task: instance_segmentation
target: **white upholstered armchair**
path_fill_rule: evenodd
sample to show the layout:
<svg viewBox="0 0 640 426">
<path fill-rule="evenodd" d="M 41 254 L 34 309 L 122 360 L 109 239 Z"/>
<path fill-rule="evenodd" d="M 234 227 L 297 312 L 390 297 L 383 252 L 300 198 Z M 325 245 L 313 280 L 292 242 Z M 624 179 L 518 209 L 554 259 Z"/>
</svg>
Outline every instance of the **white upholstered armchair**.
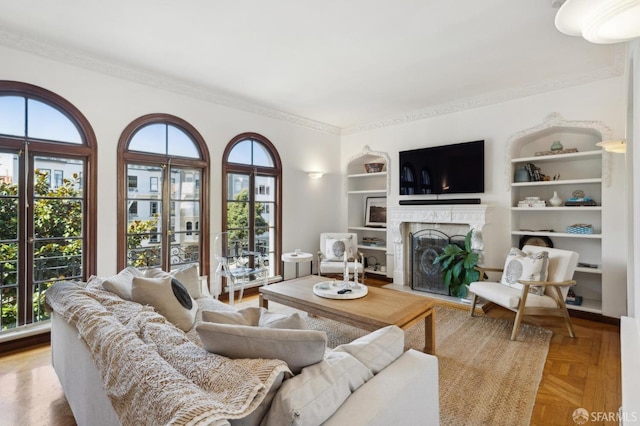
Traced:
<svg viewBox="0 0 640 426">
<path fill-rule="evenodd" d="M 516 312 L 515 321 L 510 340 L 516 340 L 522 320 L 523 315 L 541 315 L 558 316 L 564 318 L 570 337 L 574 337 L 574 333 L 565 301 L 570 286 L 575 284 L 573 276 L 578 260 L 578 253 L 566 250 L 535 246 L 525 245 L 522 250 L 512 249 L 506 261 L 504 270 L 492 268 L 479 268 L 481 277 L 487 272 L 503 272 L 500 282 L 481 281 L 470 283 L 470 291 L 473 295 L 471 310 L 472 317 L 479 297 Z M 546 257 L 543 252 L 549 253 Z"/>
<path fill-rule="evenodd" d="M 358 251 L 357 246 L 357 234 L 353 233 L 322 233 L 320 236 L 320 249 L 318 252 L 318 275 L 335 274 L 343 274 L 344 270 L 344 253 L 347 252 L 349 274 L 353 274 L 356 269 L 356 263 L 358 273 L 364 278 L 364 254 Z M 357 264 L 354 259 L 358 260 Z"/>
</svg>

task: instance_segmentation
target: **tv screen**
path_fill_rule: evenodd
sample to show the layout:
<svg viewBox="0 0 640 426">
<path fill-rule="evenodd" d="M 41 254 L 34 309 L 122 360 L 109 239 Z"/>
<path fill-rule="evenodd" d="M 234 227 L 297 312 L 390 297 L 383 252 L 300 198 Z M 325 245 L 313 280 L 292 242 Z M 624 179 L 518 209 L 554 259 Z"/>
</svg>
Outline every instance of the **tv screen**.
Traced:
<svg viewBox="0 0 640 426">
<path fill-rule="evenodd" d="M 428 194 L 461 194 L 484 193 L 484 140 L 477 141 L 403 151 L 399 153 L 400 186 L 399 195 Z"/>
</svg>

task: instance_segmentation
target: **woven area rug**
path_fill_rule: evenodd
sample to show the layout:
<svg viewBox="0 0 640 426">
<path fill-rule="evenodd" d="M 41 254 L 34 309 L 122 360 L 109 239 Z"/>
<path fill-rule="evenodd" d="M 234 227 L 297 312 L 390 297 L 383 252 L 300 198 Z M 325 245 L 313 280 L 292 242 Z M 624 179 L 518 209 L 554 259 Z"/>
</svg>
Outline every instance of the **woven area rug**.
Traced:
<svg viewBox="0 0 640 426">
<path fill-rule="evenodd" d="M 522 324 L 518 341 L 509 341 L 513 322 L 481 316 L 470 317 L 468 310 L 436 307 L 436 354 L 439 360 L 440 425 L 529 425 L 537 391 L 547 355 L 552 332 L 532 325 Z M 322 330 L 327 333 L 329 348 L 349 342 L 368 333 L 367 331 L 320 317 L 306 317 L 311 329 Z M 405 332 L 405 347 L 420 350 L 424 347 L 424 323 L 421 322 Z M 268 309 L 275 312 L 291 313 L 297 310 L 271 302 Z M 236 305 L 240 307 L 257 305 L 257 300 Z"/>
</svg>

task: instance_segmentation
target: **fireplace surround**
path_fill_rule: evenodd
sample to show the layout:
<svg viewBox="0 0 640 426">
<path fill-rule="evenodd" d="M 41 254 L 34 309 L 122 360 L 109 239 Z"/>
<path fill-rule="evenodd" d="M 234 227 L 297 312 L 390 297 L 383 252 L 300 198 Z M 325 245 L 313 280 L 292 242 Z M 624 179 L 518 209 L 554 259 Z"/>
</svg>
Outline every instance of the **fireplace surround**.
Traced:
<svg viewBox="0 0 640 426">
<path fill-rule="evenodd" d="M 387 240 L 394 243 L 388 247 L 392 252 L 394 268 L 393 273 L 393 282 L 410 288 L 411 280 L 410 258 L 411 254 L 411 234 L 423 229 L 435 229 L 450 235 L 465 235 L 469 229 L 474 230 L 474 237 L 472 241 L 472 248 L 479 251 L 483 251 L 482 230 L 488 220 L 488 205 L 478 204 L 471 205 L 439 205 L 397 206 L 389 207 L 387 213 Z"/>
</svg>

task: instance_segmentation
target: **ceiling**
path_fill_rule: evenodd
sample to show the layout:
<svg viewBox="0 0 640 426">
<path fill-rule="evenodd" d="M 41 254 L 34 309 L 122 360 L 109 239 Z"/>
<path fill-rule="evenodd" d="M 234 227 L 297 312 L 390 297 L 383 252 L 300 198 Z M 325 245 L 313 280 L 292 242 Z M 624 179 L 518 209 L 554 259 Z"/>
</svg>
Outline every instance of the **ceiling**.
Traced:
<svg viewBox="0 0 640 426">
<path fill-rule="evenodd" d="M 131 78 L 246 110 L 252 110 L 332 132 L 348 133 L 526 96 L 621 73 L 620 45 L 597 45 L 559 33 L 554 26 L 555 12 L 550 0 L 380 0 L 321 1 L 287 0 L 181 0 L 23 0 L 0 2 L 0 43 L 112 74 Z"/>
</svg>

